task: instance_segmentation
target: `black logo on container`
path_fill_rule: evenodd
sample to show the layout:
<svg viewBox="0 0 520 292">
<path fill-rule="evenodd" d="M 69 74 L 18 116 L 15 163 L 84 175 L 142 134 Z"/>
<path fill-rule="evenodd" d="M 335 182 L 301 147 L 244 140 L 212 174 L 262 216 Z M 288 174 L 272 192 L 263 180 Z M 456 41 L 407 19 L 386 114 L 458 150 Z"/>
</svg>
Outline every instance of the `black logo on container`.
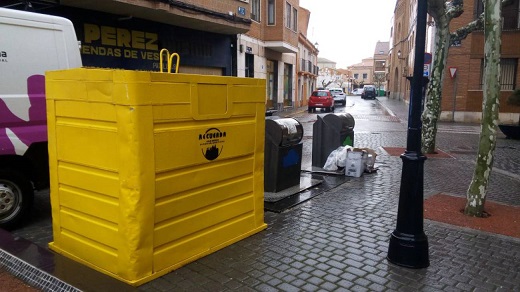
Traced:
<svg viewBox="0 0 520 292">
<path fill-rule="evenodd" d="M 222 152 L 225 141 L 226 136 L 226 132 L 222 132 L 217 128 L 210 128 L 203 134 L 199 134 L 199 140 L 202 154 L 206 159 L 210 161 L 214 160 L 219 157 Z"/>
</svg>

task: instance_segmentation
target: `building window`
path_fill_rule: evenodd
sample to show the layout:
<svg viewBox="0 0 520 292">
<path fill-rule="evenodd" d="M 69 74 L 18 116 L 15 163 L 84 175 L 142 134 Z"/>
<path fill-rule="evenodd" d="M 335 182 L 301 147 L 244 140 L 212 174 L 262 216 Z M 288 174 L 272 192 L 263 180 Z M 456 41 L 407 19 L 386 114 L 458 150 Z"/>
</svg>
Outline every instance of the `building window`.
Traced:
<svg viewBox="0 0 520 292">
<path fill-rule="evenodd" d="M 515 30 L 520 28 L 520 0 L 512 0 L 507 4 L 502 6 L 502 30 Z M 483 1 L 477 1 L 476 10 L 476 17 L 482 14 L 484 10 Z"/>
<path fill-rule="evenodd" d="M 359 78 L 359 74 L 357 73 L 355 73 L 354 76 L 355 79 L 358 79 Z"/>
<path fill-rule="evenodd" d="M 292 7 L 292 6 L 290 3 L 286 2 L 286 27 L 293 30 L 293 31 L 297 31 L 297 23 L 298 13 L 296 8 Z"/>
<path fill-rule="evenodd" d="M 287 28 L 291 28 L 291 20 L 292 6 L 288 3 L 286 3 L 286 26 Z"/>
<path fill-rule="evenodd" d="M 514 90 L 516 86 L 515 82 L 517 73 L 517 67 L 518 59 L 501 59 L 501 76 L 500 78 L 501 90 Z"/>
<path fill-rule="evenodd" d="M 260 0 L 251 0 L 251 19 L 255 21 L 260 22 Z"/>
<path fill-rule="evenodd" d="M 516 87 L 516 81 L 517 71 L 518 59 L 508 58 L 503 58 L 500 62 L 500 90 L 514 90 Z M 482 59 L 481 62 L 480 91 L 483 89 L 484 73 L 484 59 Z"/>
<path fill-rule="evenodd" d="M 266 60 L 266 69 L 267 73 L 266 80 L 266 84 L 267 90 L 266 88 L 267 98 L 267 105 L 266 103 L 267 108 L 273 108 L 278 107 L 278 99 L 277 95 L 278 83 L 277 78 L 278 80 L 278 65 L 277 61 Z M 279 102 L 282 103 L 282 101 Z"/>
<path fill-rule="evenodd" d="M 367 79 L 368 78 L 368 74 L 367 73 L 363 73 L 363 79 Z"/>
<path fill-rule="evenodd" d="M 268 0 L 268 9 L 267 13 L 268 17 L 268 25 L 274 25 L 275 23 L 275 0 Z"/>
<path fill-rule="evenodd" d="M 292 27 L 293 31 L 297 31 L 297 22 L 298 16 L 297 9 L 295 8 L 293 8 L 293 11 L 292 15 L 293 19 L 292 23 L 293 25 Z"/>
<path fill-rule="evenodd" d="M 507 5 L 504 5 L 502 11 L 502 26 L 504 30 L 512 29 L 516 29 L 515 30 L 520 28 L 520 2 L 519 0 L 510 1 L 512 2 Z"/>
</svg>

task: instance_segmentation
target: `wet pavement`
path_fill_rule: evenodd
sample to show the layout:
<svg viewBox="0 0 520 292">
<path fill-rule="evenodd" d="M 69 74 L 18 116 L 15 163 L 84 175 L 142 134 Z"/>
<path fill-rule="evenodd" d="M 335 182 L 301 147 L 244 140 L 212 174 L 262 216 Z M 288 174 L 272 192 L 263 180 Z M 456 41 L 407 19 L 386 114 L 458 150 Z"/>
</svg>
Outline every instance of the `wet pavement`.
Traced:
<svg viewBox="0 0 520 292">
<path fill-rule="evenodd" d="M 357 178 L 343 178 L 344 182 L 282 212 L 265 211 L 266 230 L 238 242 L 134 289 L 140 291 L 520 291 L 520 239 L 425 220 L 425 232 L 429 241 L 430 267 L 423 269 L 407 269 L 389 263 L 386 259 L 389 237 L 395 227 L 402 163 L 400 158 L 388 154 L 382 147 L 402 147 L 406 146 L 407 106 L 403 102 L 382 97 L 374 101 L 366 101 L 357 96 L 349 96 L 346 107 L 337 107 L 335 112 L 350 112 L 356 120 L 354 146 L 374 149 L 378 155 L 376 162 L 377 172 Z M 1 232 L 0 263 L 5 266 L 14 266 L 33 276 L 24 279 L 36 287 L 51 291 L 72 291 L 135 290 L 130 287 L 51 252 L 45 246 L 53 239 L 48 192 L 40 192 L 35 199 L 36 209 L 34 216 L 26 226 L 11 233 Z M 436 146 L 453 158 L 432 158 L 425 161 L 424 194 L 425 198 L 440 192 L 464 197 L 472 176 L 478 143 L 479 125 L 440 123 Z M 506 139 L 499 134 L 494 167 L 488 192 L 488 200 L 520 206 L 520 141 Z M 295 117 L 304 127 L 304 155 L 301 169 L 308 169 L 311 162 L 312 126 L 317 116 L 299 109 L 280 113 L 276 115 Z M 17 273 L 15 268 L 10 268 L 13 274 Z"/>
</svg>

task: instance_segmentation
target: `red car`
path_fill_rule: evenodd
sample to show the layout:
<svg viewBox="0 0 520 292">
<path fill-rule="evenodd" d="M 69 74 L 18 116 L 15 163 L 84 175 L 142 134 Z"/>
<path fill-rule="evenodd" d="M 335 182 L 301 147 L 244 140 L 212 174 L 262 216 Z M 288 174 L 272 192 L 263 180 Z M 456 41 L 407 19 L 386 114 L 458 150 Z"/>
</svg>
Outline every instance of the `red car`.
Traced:
<svg viewBox="0 0 520 292">
<path fill-rule="evenodd" d="M 315 112 L 316 108 L 320 108 L 324 109 L 328 112 L 333 112 L 334 110 L 334 100 L 332 95 L 329 90 L 314 90 L 308 100 L 308 112 Z"/>
</svg>

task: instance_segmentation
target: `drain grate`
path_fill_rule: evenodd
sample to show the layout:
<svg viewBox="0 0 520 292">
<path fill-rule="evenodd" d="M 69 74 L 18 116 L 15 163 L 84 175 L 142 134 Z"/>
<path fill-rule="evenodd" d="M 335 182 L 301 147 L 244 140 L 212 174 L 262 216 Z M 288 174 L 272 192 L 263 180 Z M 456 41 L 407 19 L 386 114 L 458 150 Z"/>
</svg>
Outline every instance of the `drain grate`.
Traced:
<svg viewBox="0 0 520 292">
<path fill-rule="evenodd" d="M 80 290 L 41 270 L 0 249 L 0 263 L 8 272 L 32 286 L 43 291 L 75 292 Z"/>
</svg>

